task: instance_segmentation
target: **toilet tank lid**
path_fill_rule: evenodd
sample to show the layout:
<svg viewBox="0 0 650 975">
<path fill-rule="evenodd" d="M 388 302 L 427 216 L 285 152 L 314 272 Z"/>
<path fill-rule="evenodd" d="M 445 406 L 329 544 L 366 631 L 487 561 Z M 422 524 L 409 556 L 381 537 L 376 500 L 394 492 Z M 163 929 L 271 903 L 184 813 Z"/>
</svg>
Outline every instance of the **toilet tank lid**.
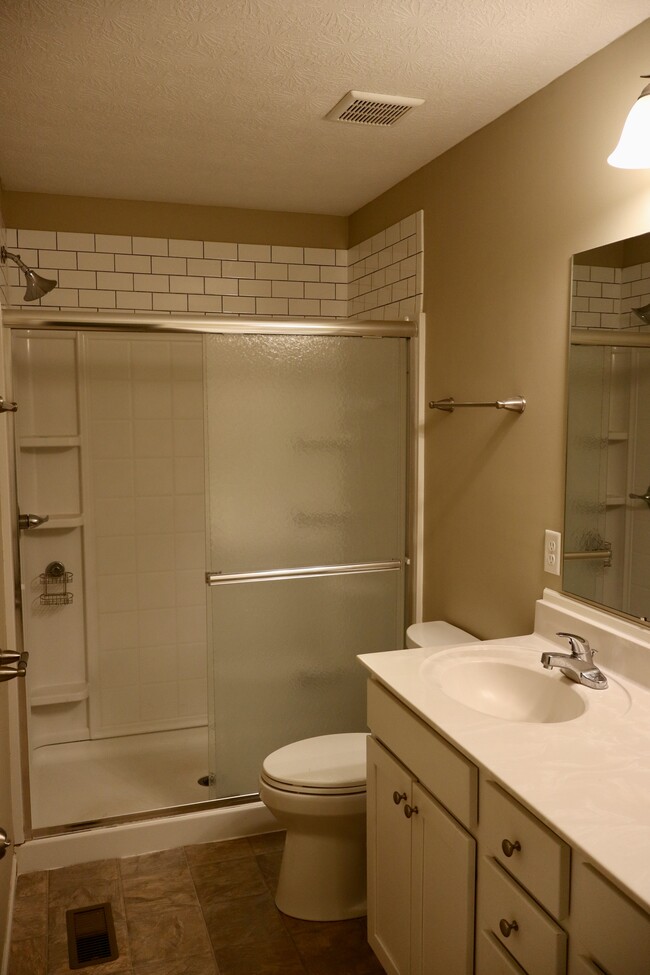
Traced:
<svg viewBox="0 0 650 975">
<path fill-rule="evenodd" d="M 266 776 L 291 785 L 327 788 L 364 785 L 366 781 L 366 733 L 343 733 L 316 737 L 294 742 L 271 753 L 263 762 L 263 770 Z"/>
<path fill-rule="evenodd" d="M 412 624 L 406 630 L 407 646 L 411 647 L 448 646 L 467 643 L 479 642 L 476 637 L 464 630 L 445 621 L 430 621 Z"/>
</svg>

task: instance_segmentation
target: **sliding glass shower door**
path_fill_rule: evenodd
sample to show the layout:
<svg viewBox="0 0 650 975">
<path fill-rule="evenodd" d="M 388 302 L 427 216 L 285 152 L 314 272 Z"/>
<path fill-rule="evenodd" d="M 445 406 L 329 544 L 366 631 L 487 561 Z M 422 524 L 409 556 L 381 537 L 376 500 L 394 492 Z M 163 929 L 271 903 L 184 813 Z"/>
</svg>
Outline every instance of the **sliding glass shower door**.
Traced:
<svg viewBox="0 0 650 975">
<path fill-rule="evenodd" d="M 209 335 L 205 341 L 205 385 L 207 402 L 208 618 L 212 648 L 209 678 L 210 767 L 213 798 L 255 794 L 261 763 L 266 754 L 288 742 L 315 735 L 365 729 L 364 680 L 357 653 L 395 649 L 403 645 L 407 399 L 407 340 L 395 338 L 259 335 Z"/>
</svg>

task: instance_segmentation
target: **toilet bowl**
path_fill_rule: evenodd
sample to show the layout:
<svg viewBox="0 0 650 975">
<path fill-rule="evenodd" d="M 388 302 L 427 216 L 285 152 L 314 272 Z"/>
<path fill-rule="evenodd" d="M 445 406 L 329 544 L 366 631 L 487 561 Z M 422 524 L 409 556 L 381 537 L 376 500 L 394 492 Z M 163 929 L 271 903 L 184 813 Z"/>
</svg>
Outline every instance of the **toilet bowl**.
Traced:
<svg viewBox="0 0 650 975">
<path fill-rule="evenodd" d="M 287 833 L 275 900 L 278 908 L 284 913 L 297 918 L 316 921 L 342 920 L 362 916 L 366 911 L 366 733 L 346 733 L 310 738 L 287 745 L 270 754 L 263 763 L 259 787 L 260 797 Z M 448 646 L 476 641 L 470 634 L 443 621 L 411 625 L 407 632 L 407 646 Z"/>
</svg>

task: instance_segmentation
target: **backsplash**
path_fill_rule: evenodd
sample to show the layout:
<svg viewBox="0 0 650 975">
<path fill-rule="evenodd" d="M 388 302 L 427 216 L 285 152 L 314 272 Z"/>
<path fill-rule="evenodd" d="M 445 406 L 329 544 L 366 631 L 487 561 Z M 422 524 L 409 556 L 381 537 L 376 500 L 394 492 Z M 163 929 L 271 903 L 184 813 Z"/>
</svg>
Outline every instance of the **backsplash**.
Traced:
<svg viewBox="0 0 650 975">
<path fill-rule="evenodd" d="M 332 318 L 413 319 L 421 309 L 422 283 L 422 214 L 421 210 L 349 250 L 339 249 L 174 239 L 138 236 L 23 230 L 8 230 L 6 247 L 42 276 L 57 279 L 58 287 L 37 302 L 24 303 L 22 274 L 12 262 L 6 266 L 7 292 L 4 299 L 12 308 L 42 306 L 64 310 L 153 312 L 301 318 Z"/>
</svg>

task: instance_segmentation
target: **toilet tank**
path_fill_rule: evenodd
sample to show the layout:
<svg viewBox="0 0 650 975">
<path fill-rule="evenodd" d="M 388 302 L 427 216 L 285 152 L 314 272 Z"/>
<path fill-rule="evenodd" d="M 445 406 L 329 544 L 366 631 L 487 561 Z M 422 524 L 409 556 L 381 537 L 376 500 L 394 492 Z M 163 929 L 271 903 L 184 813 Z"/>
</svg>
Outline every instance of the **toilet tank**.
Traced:
<svg viewBox="0 0 650 975">
<path fill-rule="evenodd" d="M 480 642 L 475 636 L 462 629 L 444 621 L 430 621 L 411 624 L 406 631 L 406 648 L 423 647 L 442 647 L 476 642 Z"/>
</svg>

